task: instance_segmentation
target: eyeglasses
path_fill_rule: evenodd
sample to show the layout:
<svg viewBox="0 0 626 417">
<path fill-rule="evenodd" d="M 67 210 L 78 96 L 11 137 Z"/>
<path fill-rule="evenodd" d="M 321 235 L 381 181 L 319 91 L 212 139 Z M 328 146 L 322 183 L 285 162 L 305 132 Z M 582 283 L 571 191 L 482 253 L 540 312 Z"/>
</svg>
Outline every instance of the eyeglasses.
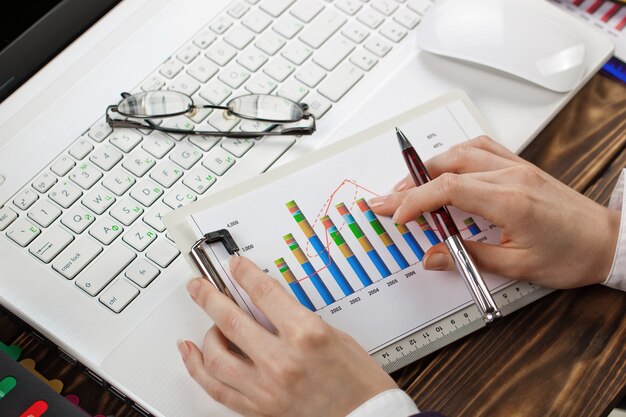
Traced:
<svg viewBox="0 0 626 417">
<path fill-rule="evenodd" d="M 274 95 L 252 94 L 240 96 L 232 99 L 222 106 L 208 104 L 196 105 L 191 97 L 183 93 L 175 91 L 150 91 L 134 94 L 122 93 L 123 100 L 118 104 L 109 106 L 106 113 L 106 121 L 112 128 L 119 127 L 149 129 L 175 134 L 214 136 L 222 136 L 236 138 L 251 138 L 270 135 L 311 135 L 315 130 L 315 118 L 306 112 L 308 107 L 305 103 L 299 104 L 283 97 Z M 224 110 L 221 115 L 225 124 L 236 124 L 240 121 L 232 119 L 241 119 L 249 123 L 240 123 L 239 131 L 195 130 L 195 125 L 189 121 L 171 124 L 161 123 L 160 119 L 175 118 L 179 116 L 193 117 L 201 109 L 211 109 Z"/>
</svg>

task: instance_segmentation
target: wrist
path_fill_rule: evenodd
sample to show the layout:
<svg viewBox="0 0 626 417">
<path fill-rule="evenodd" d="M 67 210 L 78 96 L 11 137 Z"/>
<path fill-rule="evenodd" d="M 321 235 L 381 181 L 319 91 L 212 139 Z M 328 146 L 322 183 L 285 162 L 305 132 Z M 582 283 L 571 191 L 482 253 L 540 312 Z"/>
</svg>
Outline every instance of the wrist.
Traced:
<svg viewBox="0 0 626 417">
<path fill-rule="evenodd" d="M 620 211 L 607 208 L 603 208 L 607 211 L 603 218 L 605 220 L 603 229 L 605 238 L 603 240 L 602 250 L 599 251 L 597 261 L 594 265 L 593 284 L 604 283 L 610 274 L 615 258 L 620 231 L 621 215 Z"/>
</svg>

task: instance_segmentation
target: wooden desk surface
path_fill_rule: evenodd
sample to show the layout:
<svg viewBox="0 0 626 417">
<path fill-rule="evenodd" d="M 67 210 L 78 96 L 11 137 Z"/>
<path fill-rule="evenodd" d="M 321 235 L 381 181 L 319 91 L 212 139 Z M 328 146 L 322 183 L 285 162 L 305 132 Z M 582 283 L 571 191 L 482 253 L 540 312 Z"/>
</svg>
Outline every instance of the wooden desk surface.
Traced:
<svg viewBox="0 0 626 417">
<path fill-rule="evenodd" d="M 495 328 L 481 330 L 393 374 L 399 385 L 411 395 L 422 410 L 437 410 L 451 417 L 606 416 L 626 391 L 626 294 L 599 286 L 574 290 L 558 291 L 509 316 Z M 621 169 L 626 166 L 626 87 L 598 74 L 591 81 L 524 152 L 522 156 L 574 188 L 605 205 Z M 23 357 L 34 358 L 40 372 L 50 378 L 59 378 L 66 384 L 62 393 L 80 395 L 81 406 L 91 413 L 127 417 L 139 416 L 126 404 L 96 384 L 75 367 L 69 365 L 51 348 L 41 343 L 7 314 L 0 312 L 0 341 L 21 346 L 24 350 Z"/>
</svg>

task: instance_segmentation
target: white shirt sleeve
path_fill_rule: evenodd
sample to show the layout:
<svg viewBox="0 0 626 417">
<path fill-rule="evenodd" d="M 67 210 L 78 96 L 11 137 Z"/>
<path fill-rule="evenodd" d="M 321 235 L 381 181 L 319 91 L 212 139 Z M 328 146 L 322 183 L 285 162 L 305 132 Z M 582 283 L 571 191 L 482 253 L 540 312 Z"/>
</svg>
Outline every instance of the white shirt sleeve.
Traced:
<svg viewBox="0 0 626 417">
<path fill-rule="evenodd" d="M 383 392 L 373 397 L 350 413 L 347 417 L 407 417 L 418 413 L 419 411 L 412 398 L 408 396 L 405 392 L 400 389 L 392 389 Z"/>
<path fill-rule="evenodd" d="M 624 211 L 625 207 L 626 209 L 624 188 L 626 169 L 622 171 L 611 197 L 609 204 L 609 208 L 623 211 L 622 212 L 620 223 L 619 232 L 615 255 L 611 270 L 607 278 L 603 284 L 616 289 L 626 291 L 626 217 Z"/>
</svg>

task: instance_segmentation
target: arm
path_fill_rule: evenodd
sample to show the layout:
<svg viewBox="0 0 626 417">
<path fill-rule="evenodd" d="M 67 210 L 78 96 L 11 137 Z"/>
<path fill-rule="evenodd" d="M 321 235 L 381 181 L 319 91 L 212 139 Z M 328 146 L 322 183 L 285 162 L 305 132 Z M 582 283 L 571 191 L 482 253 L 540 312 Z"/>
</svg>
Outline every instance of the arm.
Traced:
<svg viewBox="0 0 626 417">
<path fill-rule="evenodd" d="M 604 284 L 610 287 L 626 291 L 626 216 L 623 215 L 623 211 L 626 207 L 625 201 L 626 195 L 624 192 L 624 188 L 626 176 L 626 169 L 623 169 L 612 195 L 609 203 L 609 207 L 616 210 L 621 210 L 622 214 L 619 229 L 618 241 L 612 268 Z"/>
</svg>

